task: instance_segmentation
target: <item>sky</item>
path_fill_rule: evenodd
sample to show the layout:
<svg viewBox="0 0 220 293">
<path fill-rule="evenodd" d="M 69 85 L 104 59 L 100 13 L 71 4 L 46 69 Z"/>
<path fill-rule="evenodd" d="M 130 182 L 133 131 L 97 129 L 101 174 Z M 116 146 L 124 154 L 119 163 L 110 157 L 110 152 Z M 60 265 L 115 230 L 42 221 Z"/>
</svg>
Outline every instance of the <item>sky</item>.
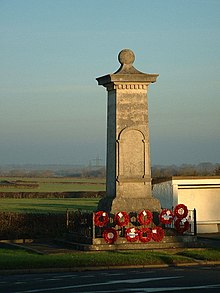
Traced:
<svg viewBox="0 0 220 293">
<path fill-rule="evenodd" d="M 151 165 L 194 164 L 205 162 L 220 163 L 220 7 L 220 0 L 109 0 L 0 0 L 0 38 L 1 46 L 0 63 L 0 164 L 80 164 L 87 165 L 98 156 L 105 164 L 106 150 L 106 125 L 107 93 L 104 87 L 98 86 L 96 78 L 114 72 L 119 68 L 118 53 L 125 48 L 131 49 L 135 54 L 135 67 L 142 72 L 159 74 L 158 81 L 148 87 Z"/>
</svg>

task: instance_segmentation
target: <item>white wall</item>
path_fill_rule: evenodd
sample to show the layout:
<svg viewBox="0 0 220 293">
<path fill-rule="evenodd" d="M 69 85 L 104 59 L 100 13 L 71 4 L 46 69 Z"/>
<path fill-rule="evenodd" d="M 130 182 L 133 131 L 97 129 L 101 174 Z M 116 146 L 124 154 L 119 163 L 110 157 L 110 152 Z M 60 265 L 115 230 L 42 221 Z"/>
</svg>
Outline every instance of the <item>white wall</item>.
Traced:
<svg viewBox="0 0 220 293">
<path fill-rule="evenodd" d="M 219 227 L 218 226 L 218 222 L 220 225 L 220 188 L 194 188 L 190 189 L 178 189 L 178 199 L 179 203 L 183 203 L 190 209 L 196 208 L 197 213 L 198 233 L 213 233 L 218 232 Z"/>
<path fill-rule="evenodd" d="M 172 180 L 156 184 L 153 187 L 153 194 L 156 198 L 160 200 L 162 208 L 171 208 L 177 204 L 181 203 L 186 205 L 190 211 L 195 208 L 197 212 L 197 225 L 198 233 L 213 233 L 220 232 L 220 177 L 202 177 L 204 178 L 198 177 L 191 178 L 189 177 L 172 177 Z"/>
</svg>

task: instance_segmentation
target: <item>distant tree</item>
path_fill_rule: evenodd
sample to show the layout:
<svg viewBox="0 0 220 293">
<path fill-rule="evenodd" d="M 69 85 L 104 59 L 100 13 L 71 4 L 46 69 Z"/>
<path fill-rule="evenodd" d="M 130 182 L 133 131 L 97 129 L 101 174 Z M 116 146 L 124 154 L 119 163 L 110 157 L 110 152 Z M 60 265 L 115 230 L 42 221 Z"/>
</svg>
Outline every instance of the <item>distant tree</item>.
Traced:
<svg viewBox="0 0 220 293">
<path fill-rule="evenodd" d="M 15 170 L 11 170 L 8 172 L 8 176 L 11 177 L 25 177 L 27 174 L 25 170 L 21 169 L 13 169 Z"/>
<path fill-rule="evenodd" d="M 178 172 L 179 174 L 177 175 L 184 176 L 197 176 L 198 174 L 196 167 L 196 166 L 188 164 L 183 164 L 185 165 L 181 165 Z"/>
<path fill-rule="evenodd" d="M 214 174 L 214 175 L 219 176 L 220 176 L 220 165 L 215 169 Z"/>
<path fill-rule="evenodd" d="M 82 171 L 81 177 L 84 178 L 94 177 L 103 178 L 106 176 L 106 168 L 104 167 L 93 167 L 95 168 L 89 167 L 85 168 Z"/>
<path fill-rule="evenodd" d="M 155 178 L 167 178 L 173 176 L 207 176 L 218 175 L 219 173 L 220 165 L 218 164 L 213 164 L 208 162 L 204 162 L 197 165 L 187 164 L 183 164 L 180 166 L 173 165 L 167 166 L 163 166 L 157 165 L 152 167 L 152 177 Z"/>
<path fill-rule="evenodd" d="M 215 168 L 213 164 L 209 162 L 202 162 L 204 163 L 200 163 L 197 167 L 197 168 L 199 175 L 206 176 L 213 175 L 214 171 Z"/>
</svg>

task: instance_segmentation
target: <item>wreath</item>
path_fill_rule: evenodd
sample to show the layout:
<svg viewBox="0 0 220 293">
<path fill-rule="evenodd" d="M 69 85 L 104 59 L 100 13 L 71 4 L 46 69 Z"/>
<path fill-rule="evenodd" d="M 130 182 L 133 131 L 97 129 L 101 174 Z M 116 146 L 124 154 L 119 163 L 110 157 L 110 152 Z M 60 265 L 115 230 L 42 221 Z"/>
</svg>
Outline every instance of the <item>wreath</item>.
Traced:
<svg viewBox="0 0 220 293">
<path fill-rule="evenodd" d="M 164 231 L 161 227 L 157 226 L 157 227 L 152 228 L 152 239 L 157 242 L 159 242 L 163 239 L 165 235 Z"/>
<path fill-rule="evenodd" d="M 132 242 L 134 242 L 138 240 L 139 236 L 139 232 L 137 228 L 133 227 L 131 228 L 127 228 L 125 231 L 125 239 L 126 237 L 127 241 Z"/>
<path fill-rule="evenodd" d="M 152 238 L 152 232 L 150 228 L 141 228 L 139 231 L 139 238 L 141 242 L 149 242 Z"/>
<path fill-rule="evenodd" d="M 174 215 L 172 211 L 168 209 L 163 209 L 160 214 L 159 217 L 160 222 L 164 224 L 171 224 L 174 218 Z"/>
<path fill-rule="evenodd" d="M 182 219 L 186 217 L 188 213 L 188 211 L 187 207 L 183 204 L 179 204 L 175 207 L 174 212 L 175 216 L 178 218 Z"/>
<path fill-rule="evenodd" d="M 153 218 L 153 217 L 152 213 L 148 210 L 142 210 L 138 215 L 138 222 L 142 225 L 147 225 L 151 223 Z"/>
<path fill-rule="evenodd" d="M 112 228 L 109 228 L 105 229 L 102 235 L 104 239 L 107 243 L 112 244 L 117 240 L 118 235 L 116 230 Z"/>
<path fill-rule="evenodd" d="M 116 214 L 114 219 L 117 225 L 121 227 L 125 226 L 129 223 L 130 219 L 128 214 L 124 211 L 120 212 L 119 212 Z"/>
<path fill-rule="evenodd" d="M 177 231 L 182 234 L 189 229 L 190 225 L 189 221 L 185 218 L 181 219 L 182 218 L 178 218 L 174 223 L 174 225 Z"/>
<path fill-rule="evenodd" d="M 109 219 L 108 214 L 106 212 L 102 211 L 99 211 L 95 213 L 94 222 L 96 226 L 101 227 L 105 226 L 108 223 Z"/>
</svg>

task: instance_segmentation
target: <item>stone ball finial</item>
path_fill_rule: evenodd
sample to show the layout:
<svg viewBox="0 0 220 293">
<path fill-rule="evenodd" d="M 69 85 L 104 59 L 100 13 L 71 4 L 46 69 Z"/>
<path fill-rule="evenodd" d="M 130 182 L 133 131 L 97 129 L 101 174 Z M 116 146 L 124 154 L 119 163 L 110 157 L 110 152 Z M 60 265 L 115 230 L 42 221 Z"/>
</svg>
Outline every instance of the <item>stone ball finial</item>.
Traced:
<svg viewBox="0 0 220 293">
<path fill-rule="evenodd" d="M 128 49 L 124 49 L 119 53 L 118 58 L 118 59 L 121 65 L 130 65 L 130 67 L 133 63 L 135 59 L 135 55 L 132 50 Z"/>
</svg>

